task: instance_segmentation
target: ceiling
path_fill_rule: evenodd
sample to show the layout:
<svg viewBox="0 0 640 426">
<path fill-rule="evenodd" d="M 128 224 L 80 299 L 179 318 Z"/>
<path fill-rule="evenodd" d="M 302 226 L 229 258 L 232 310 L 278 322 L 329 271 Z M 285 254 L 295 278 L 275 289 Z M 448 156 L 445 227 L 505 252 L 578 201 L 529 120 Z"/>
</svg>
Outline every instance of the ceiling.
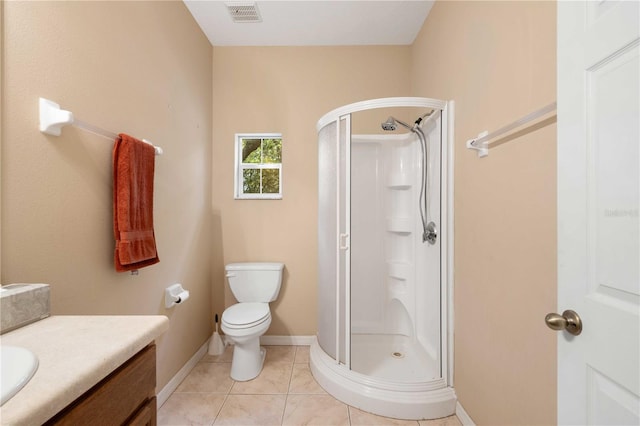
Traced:
<svg viewBox="0 0 640 426">
<path fill-rule="evenodd" d="M 257 46 L 364 45 L 408 45 L 413 43 L 435 0 L 415 0 L 371 1 L 361 0 L 289 1 L 259 0 L 255 2 L 261 16 L 262 22 L 256 23 L 234 23 L 228 10 L 226 4 L 250 4 L 254 2 L 199 0 L 184 0 L 187 7 L 213 46 Z"/>
</svg>

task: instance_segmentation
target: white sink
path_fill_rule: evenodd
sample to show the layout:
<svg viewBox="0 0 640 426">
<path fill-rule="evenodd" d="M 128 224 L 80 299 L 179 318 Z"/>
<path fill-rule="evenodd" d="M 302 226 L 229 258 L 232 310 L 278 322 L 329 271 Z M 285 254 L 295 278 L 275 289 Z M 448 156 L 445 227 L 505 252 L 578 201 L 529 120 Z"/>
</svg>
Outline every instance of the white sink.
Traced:
<svg viewBox="0 0 640 426">
<path fill-rule="evenodd" d="M 24 348 L 12 346 L 0 346 L 0 380 L 1 378 L 0 392 L 1 396 L 0 401 L 0 405 L 2 405 L 24 387 L 33 376 L 38 368 L 38 360 L 32 352 Z"/>
</svg>

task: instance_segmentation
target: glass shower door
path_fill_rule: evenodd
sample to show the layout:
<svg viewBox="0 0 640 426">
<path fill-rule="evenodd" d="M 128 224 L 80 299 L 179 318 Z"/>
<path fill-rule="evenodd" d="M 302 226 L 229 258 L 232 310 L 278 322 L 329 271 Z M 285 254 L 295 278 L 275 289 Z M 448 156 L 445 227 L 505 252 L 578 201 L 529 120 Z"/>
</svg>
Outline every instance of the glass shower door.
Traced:
<svg viewBox="0 0 640 426">
<path fill-rule="evenodd" d="M 349 217 L 350 206 L 349 193 L 350 178 L 349 173 L 350 115 L 345 115 L 323 127 L 319 133 L 319 174 L 318 188 L 319 194 L 318 227 L 319 264 L 324 266 L 318 270 L 318 292 L 319 306 L 323 308 L 318 314 L 318 343 L 327 354 L 341 363 L 349 365 L 348 337 L 349 333 L 349 279 L 350 269 L 349 234 L 350 230 Z"/>
</svg>

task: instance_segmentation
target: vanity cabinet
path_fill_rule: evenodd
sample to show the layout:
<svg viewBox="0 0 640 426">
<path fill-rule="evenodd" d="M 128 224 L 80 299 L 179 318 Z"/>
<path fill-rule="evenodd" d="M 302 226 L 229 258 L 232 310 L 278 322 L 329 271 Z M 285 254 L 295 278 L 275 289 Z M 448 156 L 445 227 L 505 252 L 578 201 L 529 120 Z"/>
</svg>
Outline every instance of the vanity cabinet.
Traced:
<svg viewBox="0 0 640 426">
<path fill-rule="evenodd" d="M 135 355 L 113 372 L 49 420 L 45 425 L 74 425 L 111 426 L 120 425 L 155 426 L 157 407 L 155 394 L 156 378 L 156 359 L 155 344 L 150 344 Z"/>
</svg>

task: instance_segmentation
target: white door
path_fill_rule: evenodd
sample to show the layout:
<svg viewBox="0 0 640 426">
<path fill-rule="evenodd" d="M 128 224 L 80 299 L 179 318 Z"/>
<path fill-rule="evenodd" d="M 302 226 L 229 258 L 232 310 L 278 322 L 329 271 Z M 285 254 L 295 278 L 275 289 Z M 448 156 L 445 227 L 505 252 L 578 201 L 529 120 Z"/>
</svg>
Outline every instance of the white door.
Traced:
<svg viewBox="0 0 640 426">
<path fill-rule="evenodd" d="M 558 424 L 640 425 L 640 361 L 639 357 L 640 263 L 639 171 L 640 167 L 640 78 L 639 55 L 640 10 L 638 1 L 607 1 L 573 2 L 559 1 L 558 9 L 558 311 L 573 310 L 582 318 L 583 330 L 577 337 L 561 330 L 558 342 Z"/>
</svg>

